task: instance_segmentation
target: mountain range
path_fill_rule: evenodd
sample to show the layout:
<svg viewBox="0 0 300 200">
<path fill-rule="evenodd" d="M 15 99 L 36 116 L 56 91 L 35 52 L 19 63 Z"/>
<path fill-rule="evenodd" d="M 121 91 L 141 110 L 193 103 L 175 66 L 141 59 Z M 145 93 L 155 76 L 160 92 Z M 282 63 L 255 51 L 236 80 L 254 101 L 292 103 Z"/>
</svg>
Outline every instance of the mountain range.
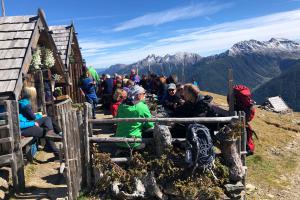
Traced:
<svg viewBox="0 0 300 200">
<path fill-rule="evenodd" d="M 115 65 L 108 68 L 104 73 L 113 73 L 128 74 L 131 68 L 138 68 L 139 74 L 155 73 L 167 76 L 171 74 L 176 74 L 181 82 L 191 82 L 193 79 L 199 82 L 200 89 L 220 94 L 227 94 L 227 72 L 229 67 L 233 69 L 234 80 L 235 84 L 243 84 L 251 88 L 257 101 L 260 102 L 265 98 L 271 95 L 282 95 L 282 91 L 278 90 L 273 90 L 276 84 L 272 83 L 283 79 L 292 75 L 300 66 L 296 64 L 300 58 L 300 44 L 292 40 L 277 38 L 273 38 L 268 41 L 263 41 L 251 40 L 238 42 L 225 52 L 215 55 L 204 57 L 194 53 L 177 53 L 173 55 L 168 54 L 164 56 L 149 55 L 146 58 L 129 65 Z M 288 98 L 285 101 L 294 109 L 300 110 L 300 108 L 294 105 L 296 100 Z M 267 90 L 278 91 L 270 93 L 266 93 Z M 294 98 L 299 97 L 294 95 Z M 271 87 L 272 89 L 267 89 Z"/>
</svg>

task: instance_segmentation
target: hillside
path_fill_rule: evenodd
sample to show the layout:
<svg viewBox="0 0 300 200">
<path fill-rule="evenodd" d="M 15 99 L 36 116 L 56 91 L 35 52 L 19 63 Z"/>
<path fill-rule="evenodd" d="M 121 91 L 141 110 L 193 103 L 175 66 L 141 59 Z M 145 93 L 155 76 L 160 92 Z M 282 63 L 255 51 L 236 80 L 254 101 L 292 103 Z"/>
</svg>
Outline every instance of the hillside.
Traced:
<svg viewBox="0 0 300 200">
<path fill-rule="evenodd" d="M 248 184 L 249 189 L 247 193 L 249 199 L 284 199 L 295 200 L 299 199 L 300 183 L 300 137 L 300 113 L 296 113 L 284 115 L 257 109 L 256 116 L 251 124 L 258 136 L 258 140 L 255 140 L 256 148 L 255 155 L 247 157 L 248 174 L 246 183 Z M 204 92 L 214 97 L 214 102 L 220 105 L 226 105 L 226 97 L 210 93 Z"/>
<path fill-rule="evenodd" d="M 299 81 L 300 73 L 300 60 L 299 60 L 295 63 L 293 63 L 292 67 L 291 67 L 282 73 L 282 74 L 259 87 L 254 93 L 254 97 L 257 102 L 260 103 L 264 102 L 264 100 L 268 97 L 281 95 L 288 105 L 296 111 L 300 111 L 300 79 Z"/>
</svg>

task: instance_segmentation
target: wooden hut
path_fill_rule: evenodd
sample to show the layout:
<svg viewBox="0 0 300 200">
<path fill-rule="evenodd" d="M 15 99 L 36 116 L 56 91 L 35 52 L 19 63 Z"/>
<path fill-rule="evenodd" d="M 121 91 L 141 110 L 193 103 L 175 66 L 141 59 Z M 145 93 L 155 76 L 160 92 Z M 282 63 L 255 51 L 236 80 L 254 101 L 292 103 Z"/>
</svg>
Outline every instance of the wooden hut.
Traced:
<svg viewBox="0 0 300 200">
<path fill-rule="evenodd" d="M 83 60 L 78 42 L 75 30 L 73 23 L 70 25 L 50 26 L 51 33 L 56 45 L 59 52 L 64 65 L 64 69 L 68 76 L 68 81 L 69 85 L 67 93 L 71 98 L 74 103 L 83 103 L 83 98 L 80 92 L 78 85 L 79 80 L 82 74 Z"/>
<path fill-rule="evenodd" d="M 64 66 L 53 39 L 48 28 L 43 11 L 39 10 L 37 16 L 20 16 L 0 17 L 0 109 L 0 165 L 10 165 L 12 169 L 13 180 L 14 188 L 18 191 L 24 187 L 25 182 L 24 177 L 22 147 L 27 144 L 21 139 L 20 134 L 18 112 L 18 105 L 17 101 L 22 91 L 23 85 L 36 87 L 38 94 L 37 102 L 31 102 L 37 111 L 39 109 L 47 113 L 47 105 L 53 104 L 53 99 L 45 100 L 45 89 L 44 85 L 47 81 L 51 81 L 51 74 L 59 74 L 62 78 L 59 83 L 65 86 L 67 79 L 65 75 Z M 39 70 L 31 70 L 33 56 L 38 47 L 47 48 L 53 53 L 54 64 L 51 69 Z"/>
</svg>

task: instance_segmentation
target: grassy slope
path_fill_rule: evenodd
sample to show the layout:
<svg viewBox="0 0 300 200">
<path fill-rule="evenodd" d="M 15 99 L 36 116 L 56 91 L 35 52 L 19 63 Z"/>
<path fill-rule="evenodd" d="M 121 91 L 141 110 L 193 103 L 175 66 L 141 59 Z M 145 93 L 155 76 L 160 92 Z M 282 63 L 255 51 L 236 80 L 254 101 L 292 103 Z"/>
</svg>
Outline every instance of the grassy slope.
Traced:
<svg viewBox="0 0 300 200">
<path fill-rule="evenodd" d="M 267 194 L 271 194 L 277 191 L 283 190 L 291 187 L 290 180 L 296 172 L 299 164 L 299 155 L 298 146 L 299 136 L 300 128 L 299 124 L 300 118 L 300 113 L 295 113 L 283 115 L 265 111 L 257 108 L 256 116 L 251 124 L 260 139 L 255 141 L 256 145 L 256 150 L 254 155 L 247 158 L 248 173 L 247 182 L 254 185 L 259 189 L 254 193 L 250 193 L 250 198 L 253 199 L 268 198 Z M 214 97 L 214 102 L 220 105 L 226 105 L 226 97 L 223 96 L 205 92 L 205 94 L 208 94 Z"/>
</svg>

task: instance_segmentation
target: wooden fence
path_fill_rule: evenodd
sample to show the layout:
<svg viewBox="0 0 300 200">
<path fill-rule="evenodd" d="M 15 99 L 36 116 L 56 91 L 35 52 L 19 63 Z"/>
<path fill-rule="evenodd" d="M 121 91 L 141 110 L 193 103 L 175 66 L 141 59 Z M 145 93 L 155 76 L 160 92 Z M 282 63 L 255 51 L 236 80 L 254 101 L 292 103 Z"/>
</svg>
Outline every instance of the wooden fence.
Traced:
<svg viewBox="0 0 300 200">
<path fill-rule="evenodd" d="M 64 134 L 63 137 L 64 160 L 66 165 L 65 170 L 67 182 L 68 190 L 68 195 L 69 199 L 77 199 L 80 191 L 85 184 L 85 178 L 84 174 L 85 170 L 84 156 L 85 154 L 84 149 L 85 151 L 83 140 L 84 139 L 83 134 L 83 122 L 82 111 L 77 110 L 72 107 L 72 100 L 67 100 L 55 105 L 55 111 L 59 125 L 61 126 Z"/>
<path fill-rule="evenodd" d="M 4 112 L 0 113 L 0 166 L 7 165 L 11 167 L 13 183 L 14 190 L 18 193 L 22 191 L 25 187 L 24 166 L 22 150 L 22 147 L 25 143 L 22 145 L 20 133 L 18 110 L 18 102 L 14 100 L 6 100 L 4 101 L 0 101 L 0 106 L 2 106 Z"/>
<path fill-rule="evenodd" d="M 153 141 L 153 138 L 121 138 L 117 137 L 109 138 L 103 138 L 93 137 L 92 130 L 93 124 L 111 124 L 119 122 L 147 122 L 166 123 L 170 122 L 187 123 L 217 123 L 227 124 L 234 120 L 239 120 L 242 125 L 241 136 L 237 140 L 238 152 L 241 157 L 244 168 L 246 169 L 246 164 L 245 160 L 246 154 L 246 140 L 245 117 L 245 113 L 241 112 L 237 115 L 226 117 L 209 117 L 187 118 L 124 118 L 102 119 L 91 119 L 90 105 L 86 103 L 85 105 L 84 118 L 84 136 L 85 160 L 86 168 L 85 175 L 88 188 L 90 188 L 93 182 L 92 177 L 92 157 L 90 151 L 90 143 L 106 143 L 129 142 L 127 143 L 141 142 L 148 143 Z M 129 158 L 114 158 L 111 160 L 118 162 L 125 162 L 129 161 Z M 176 140 L 185 141 L 185 138 L 173 138 Z M 243 182 L 245 185 L 245 176 Z"/>
</svg>

